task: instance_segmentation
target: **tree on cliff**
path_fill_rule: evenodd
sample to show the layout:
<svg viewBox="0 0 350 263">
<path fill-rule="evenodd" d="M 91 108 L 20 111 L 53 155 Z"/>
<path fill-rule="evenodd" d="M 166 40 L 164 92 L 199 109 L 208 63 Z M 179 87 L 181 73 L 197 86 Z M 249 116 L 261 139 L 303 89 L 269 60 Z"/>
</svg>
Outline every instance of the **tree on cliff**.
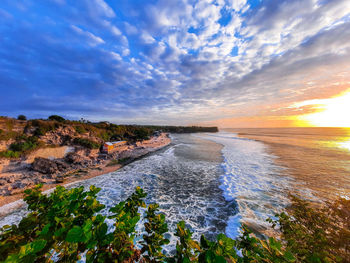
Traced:
<svg viewBox="0 0 350 263">
<path fill-rule="evenodd" d="M 54 121 L 63 122 L 66 120 L 64 118 L 58 115 L 52 115 L 48 117 L 48 119 Z"/>
<path fill-rule="evenodd" d="M 26 116 L 24 115 L 18 115 L 17 120 L 23 120 L 23 121 L 27 120 Z"/>
</svg>

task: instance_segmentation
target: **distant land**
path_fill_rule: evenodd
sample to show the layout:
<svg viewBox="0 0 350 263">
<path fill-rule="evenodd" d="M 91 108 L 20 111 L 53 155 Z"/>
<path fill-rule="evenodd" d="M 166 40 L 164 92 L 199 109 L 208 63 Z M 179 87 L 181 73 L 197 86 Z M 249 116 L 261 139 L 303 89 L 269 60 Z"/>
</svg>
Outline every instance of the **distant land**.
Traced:
<svg viewBox="0 0 350 263">
<path fill-rule="evenodd" d="M 8 117 L 0 117 L 0 205 L 13 201 L 21 197 L 23 190 L 39 183 L 45 184 L 44 189 L 54 187 L 55 185 L 88 178 L 107 173 L 116 170 L 130 162 L 168 145 L 171 141 L 169 133 L 218 132 L 218 127 L 177 126 L 131 125 L 119 125 L 108 122 L 91 122 L 83 119 L 79 121 L 65 119 L 57 115 L 52 115 L 45 119 L 35 119 L 27 120 L 23 114 L 16 119 Z M 103 150 L 107 142 L 116 142 L 120 142 L 110 153 Z"/>
</svg>

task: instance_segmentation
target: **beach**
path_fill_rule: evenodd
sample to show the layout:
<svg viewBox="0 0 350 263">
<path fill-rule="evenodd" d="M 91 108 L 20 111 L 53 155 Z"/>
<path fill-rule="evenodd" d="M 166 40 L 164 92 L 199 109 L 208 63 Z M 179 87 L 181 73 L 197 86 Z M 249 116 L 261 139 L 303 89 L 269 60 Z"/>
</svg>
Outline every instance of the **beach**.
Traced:
<svg viewBox="0 0 350 263">
<path fill-rule="evenodd" d="M 47 183 L 42 182 L 44 191 L 54 188 L 59 185 L 64 185 L 79 181 L 86 180 L 94 177 L 112 172 L 118 170 L 126 164 L 138 159 L 162 148 L 170 144 L 171 140 L 167 133 L 163 133 L 158 136 L 154 136 L 148 140 L 144 140 L 128 146 L 119 151 L 117 150 L 111 156 L 106 155 L 104 159 L 97 164 L 87 165 L 83 166 L 78 169 L 72 168 L 71 170 L 65 171 L 64 177 L 62 182 L 57 182 L 56 178 L 45 180 Z M 4 196 L 0 196 L 0 207 L 23 198 L 23 193 L 24 189 L 15 189 L 16 191 L 9 195 Z M 31 180 L 35 180 L 30 172 L 31 172 L 26 165 L 22 170 L 17 170 L 16 173 L 1 173 L 0 178 L 6 178 L 20 175 L 30 177 Z M 120 159 L 126 159 L 129 161 L 121 164 L 113 161 L 117 157 Z M 30 173 L 30 175 L 25 175 L 26 173 Z M 33 159 L 32 155 L 29 159 Z M 41 176 L 39 173 L 37 176 Z"/>
</svg>

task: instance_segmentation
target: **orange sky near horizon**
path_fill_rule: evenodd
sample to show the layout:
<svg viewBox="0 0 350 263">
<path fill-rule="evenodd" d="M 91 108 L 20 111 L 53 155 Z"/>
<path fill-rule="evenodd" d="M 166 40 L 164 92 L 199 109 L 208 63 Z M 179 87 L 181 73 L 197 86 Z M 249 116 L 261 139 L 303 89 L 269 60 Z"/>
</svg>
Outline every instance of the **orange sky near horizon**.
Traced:
<svg viewBox="0 0 350 263">
<path fill-rule="evenodd" d="M 203 123 L 205 125 L 214 125 L 220 128 L 269 128 L 292 127 L 350 127 L 350 87 L 344 91 L 334 96 L 327 98 L 306 100 L 293 103 L 286 106 L 270 110 L 271 115 L 266 112 L 260 115 L 250 116 L 245 116 L 220 119 Z"/>
</svg>

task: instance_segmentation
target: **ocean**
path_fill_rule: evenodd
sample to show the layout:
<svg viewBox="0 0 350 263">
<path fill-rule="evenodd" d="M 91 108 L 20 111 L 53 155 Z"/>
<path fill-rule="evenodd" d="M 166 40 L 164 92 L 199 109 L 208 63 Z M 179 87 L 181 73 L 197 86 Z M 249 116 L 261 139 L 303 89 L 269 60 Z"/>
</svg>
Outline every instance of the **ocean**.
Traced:
<svg viewBox="0 0 350 263">
<path fill-rule="evenodd" d="M 350 197 L 350 150 L 347 146 L 350 139 L 348 130 L 342 129 L 305 129 L 251 129 L 227 130 L 216 133 L 196 134 L 173 134 L 171 144 L 161 150 L 134 162 L 117 171 L 83 181 L 70 184 L 69 187 L 96 185 L 102 189 L 98 196 L 99 201 L 106 205 L 107 209 L 129 196 L 138 185 L 148 193 L 146 203 L 158 202 L 160 209 L 167 217 L 169 228 L 174 230 L 178 221 L 185 220 L 188 226 L 194 233 L 196 239 L 202 234 L 212 239 L 219 233 L 224 233 L 233 238 L 239 235 L 240 224 L 244 223 L 261 233 L 268 233 L 269 226 L 265 220 L 288 206 L 290 193 L 301 195 L 311 200 L 329 200 L 339 196 Z M 17 223 L 26 212 L 21 202 L 0 207 L 0 226 L 7 224 Z M 169 234 L 168 238 L 174 243 L 175 239 Z"/>
<path fill-rule="evenodd" d="M 296 194 L 307 195 L 301 191 L 308 191 L 315 199 L 326 200 L 333 200 L 339 197 L 350 198 L 350 128 L 279 128 L 273 129 L 269 129 L 232 129 L 226 130 L 235 133 L 242 137 L 260 141 L 267 145 L 267 152 L 271 155 L 276 156 L 275 164 L 286 169 L 281 175 L 293 179 L 294 183 L 292 193 Z"/>
</svg>

